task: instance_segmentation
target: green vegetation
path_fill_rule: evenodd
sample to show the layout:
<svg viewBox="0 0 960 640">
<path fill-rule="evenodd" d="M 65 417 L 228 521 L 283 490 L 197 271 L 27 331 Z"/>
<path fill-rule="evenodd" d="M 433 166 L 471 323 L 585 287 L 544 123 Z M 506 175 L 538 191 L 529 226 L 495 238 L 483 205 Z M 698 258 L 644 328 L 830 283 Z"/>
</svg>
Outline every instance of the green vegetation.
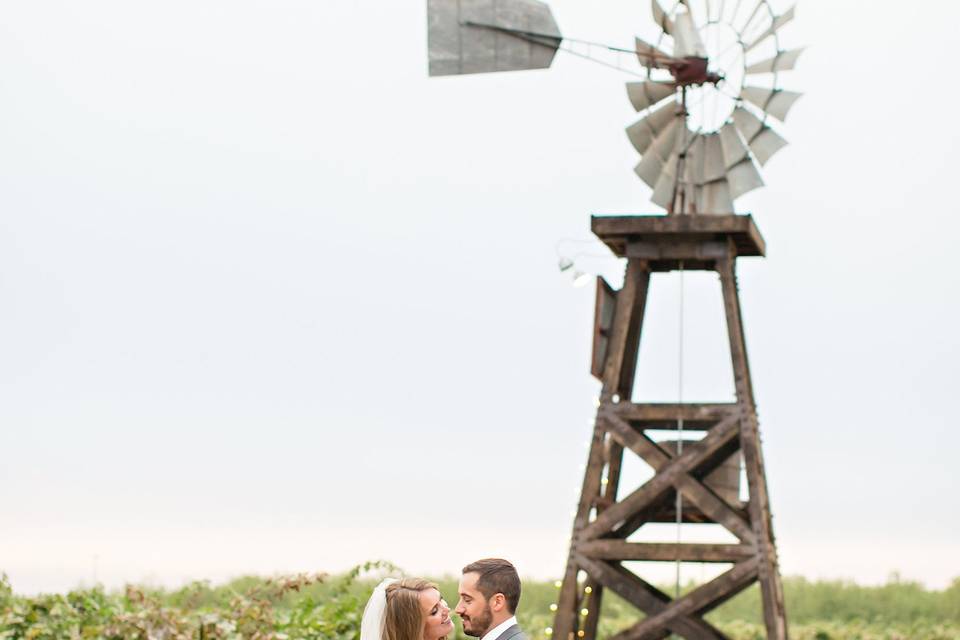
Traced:
<svg viewBox="0 0 960 640">
<path fill-rule="evenodd" d="M 198 639 L 251 640 L 357 640 L 363 605 L 379 575 L 401 573 L 386 562 L 364 564 L 343 575 L 303 575 L 269 579 L 245 577 L 217 587 L 198 582 L 176 590 L 128 586 L 123 592 L 107 593 L 101 588 L 77 590 L 64 595 L 16 596 L 5 576 L 0 581 L 0 640 L 194 640 Z M 811 582 L 799 577 L 785 579 L 785 590 L 793 640 L 960 640 L 960 579 L 941 592 L 895 578 L 883 586 L 866 587 L 847 582 Z M 765 638 L 760 618 L 759 591 L 752 587 L 709 616 L 710 621 L 736 640 L 751 640 Z M 551 582 L 525 581 L 519 618 L 532 640 L 547 640 L 543 630 L 552 623 L 550 608 L 558 591 Z M 600 636 L 607 637 L 636 620 L 635 612 L 623 601 L 609 595 L 605 597 Z M 452 602 L 456 596 L 456 578 L 438 579 L 441 591 Z M 456 640 L 464 638 L 458 625 Z"/>
</svg>

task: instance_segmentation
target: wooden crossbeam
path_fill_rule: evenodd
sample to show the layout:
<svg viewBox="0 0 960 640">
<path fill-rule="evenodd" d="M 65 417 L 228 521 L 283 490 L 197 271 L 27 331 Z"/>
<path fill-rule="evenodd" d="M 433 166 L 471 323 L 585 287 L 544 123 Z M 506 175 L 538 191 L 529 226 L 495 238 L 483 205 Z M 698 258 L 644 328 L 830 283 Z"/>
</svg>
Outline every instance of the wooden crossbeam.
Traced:
<svg viewBox="0 0 960 640">
<path fill-rule="evenodd" d="M 671 598 L 620 565 L 590 559 L 578 553 L 574 558 L 591 576 L 644 612 L 651 616 L 660 614 L 670 606 Z M 674 616 L 663 626 L 664 630 L 649 637 L 654 638 L 664 638 L 672 631 L 681 635 L 689 640 L 729 640 L 726 636 L 696 614 L 688 616 Z"/>
<path fill-rule="evenodd" d="M 653 505 L 673 488 L 678 488 L 705 513 L 717 522 L 725 526 L 745 544 L 755 544 L 754 534 L 749 524 L 721 499 L 698 480 L 689 475 L 720 452 L 729 455 L 729 446 L 737 441 L 739 417 L 734 415 L 727 418 L 710 431 L 706 437 L 687 448 L 682 454 L 672 459 L 647 438 L 621 419 L 606 414 L 602 417 L 612 436 L 639 455 L 654 457 L 658 454 L 668 461 L 658 460 L 657 474 L 627 497 L 606 509 L 591 523 L 581 531 L 580 539 L 585 540 L 596 538 L 615 530 L 618 524 Z"/>
<path fill-rule="evenodd" d="M 735 565 L 728 571 L 680 598 L 673 600 L 658 612 L 647 617 L 631 627 L 613 636 L 610 640 L 646 640 L 663 637 L 659 630 L 665 628 L 672 628 L 676 620 L 688 620 L 691 615 L 702 615 L 733 595 L 744 589 L 756 579 L 759 561 L 757 556 Z M 685 636 L 692 639 L 696 636 Z"/>
<path fill-rule="evenodd" d="M 614 539 L 596 539 L 577 544 L 576 550 L 579 554 L 594 559 L 627 561 L 632 560 L 661 561 L 708 562 L 733 563 L 742 561 L 756 555 L 756 547 L 746 544 L 660 543 L 637 543 Z"/>
<path fill-rule="evenodd" d="M 739 406 L 735 403 L 685 404 L 660 403 L 656 404 L 638 404 L 622 401 L 611 407 L 612 411 L 635 426 L 644 429 L 652 428 L 669 430 L 676 429 L 678 421 L 683 420 L 684 430 L 707 430 L 732 413 L 739 413 Z"/>
</svg>

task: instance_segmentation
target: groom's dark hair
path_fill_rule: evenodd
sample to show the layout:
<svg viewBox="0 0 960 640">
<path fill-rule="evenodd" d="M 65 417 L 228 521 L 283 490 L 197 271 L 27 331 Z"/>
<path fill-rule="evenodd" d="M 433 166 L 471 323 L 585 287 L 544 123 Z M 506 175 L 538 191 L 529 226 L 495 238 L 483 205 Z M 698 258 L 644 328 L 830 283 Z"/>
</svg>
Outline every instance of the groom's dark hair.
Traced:
<svg viewBox="0 0 960 640">
<path fill-rule="evenodd" d="M 510 614 L 514 614 L 517 609 L 521 594 L 521 583 L 516 569 L 513 564 L 504 559 L 494 558 L 489 558 L 476 561 L 463 567 L 462 574 L 473 573 L 478 573 L 477 588 L 488 601 L 495 594 L 500 593 L 504 594 Z"/>
</svg>

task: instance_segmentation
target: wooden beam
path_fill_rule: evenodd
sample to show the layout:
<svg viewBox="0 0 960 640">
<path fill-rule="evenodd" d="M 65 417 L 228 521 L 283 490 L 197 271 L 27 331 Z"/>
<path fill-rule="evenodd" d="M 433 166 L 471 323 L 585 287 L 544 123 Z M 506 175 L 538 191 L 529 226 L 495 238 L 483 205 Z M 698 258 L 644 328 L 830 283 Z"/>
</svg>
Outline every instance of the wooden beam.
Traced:
<svg viewBox="0 0 960 640">
<path fill-rule="evenodd" d="M 578 543 L 576 549 L 578 554 L 594 559 L 626 561 L 633 560 L 661 561 L 710 562 L 739 562 L 756 555 L 756 547 L 744 544 L 713 544 L 691 543 L 684 544 L 666 543 L 636 543 L 613 539 L 598 539 Z"/>
<path fill-rule="evenodd" d="M 612 504 L 615 500 L 621 472 L 624 451 L 622 445 L 608 437 L 605 443 L 605 456 L 607 467 L 606 484 L 601 486 L 600 500 L 596 506 L 597 513 L 602 512 L 606 504 Z M 586 582 L 590 594 L 585 597 L 585 607 L 590 611 L 582 622 L 583 637 L 596 640 L 598 628 L 604 589 L 602 584 L 592 578 Z"/>
<path fill-rule="evenodd" d="M 603 376 L 602 401 L 606 401 L 614 394 L 622 391 L 625 382 L 632 382 L 633 372 L 627 372 L 626 364 L 635 362 L 635 356 L 627 354 L 638 346 L 636 342 L 639 338 L 639 325 L 643 311 L 649 279 L 649 271 L 644 260 L 629 260 L 626 268 L 623 286 L 618 294 L 613 323 L 610 334 Z"/>
<path fill-rule="evenodd" d="M 642 328 L 648 294 L 650 278 L 650 271 L 647 262 L 631 261 L 632 262 L 639 262 L 640 269 L 637 275 L 636 292 L 628 326 L 619 378 L 618 377 L 616 392 L 621 400 L 629 400 L 633 391 Z"/>
<path fill-rule="evenodd" d="M 682 419 L 686 430 L 707 430 L 724 418 L 739 411 L 738 403 L 704 404 L 675 404 L 657 403 L 637 404 L 622 401 L 609 409 L 638 428 L 645 429 L 651 428 L 671 430 L 677 428 L 677 422 Z"/>
<path fill-rule="evenodd" d="M 757 420 L 737 283 L 734 258 L 718 261 L 717 270 L 720 276 L 736 390 L 743 417 L 740 437 L 749 492 L 748 510 L 758 550 L 758 576 L 767 635 L 770 640 L 787 640 L 787 630 L 785 602 L 775 548 L 771 514 Z"/>
<path fill-rule="evenodd" d="M 578 555 L 578 563 L 594 578 L 635 606 L 650 616 L 658 615 L 669 607 L 670 598 L 621 566 L 594 560 Z M 654 638 L 665 638 L 671 630 L 690 640 L 729 640 L 726 636 L 696 614 L 688 616 L 672 616 L 671 621 L 649 637 Z"/>
<path fill-rule="evenodd" d="M 602 471 L 606 463 L 606 434 L 604 428 L 598 419 L 595 426 L 576 515 L 575 514 L 572 539 L 577 539 L 581 530 L 587 525 L 590 513 L 597 499 L 600 495 Z M 573 548 L 571 548 L 558 600 L 558 609 L 555 617 L 554 630 L 558 638 L 567 638 L 576 630 L 578 623 L 578 587 L 577 575 L 579 568 L 575 562 Z"/>
</svg>

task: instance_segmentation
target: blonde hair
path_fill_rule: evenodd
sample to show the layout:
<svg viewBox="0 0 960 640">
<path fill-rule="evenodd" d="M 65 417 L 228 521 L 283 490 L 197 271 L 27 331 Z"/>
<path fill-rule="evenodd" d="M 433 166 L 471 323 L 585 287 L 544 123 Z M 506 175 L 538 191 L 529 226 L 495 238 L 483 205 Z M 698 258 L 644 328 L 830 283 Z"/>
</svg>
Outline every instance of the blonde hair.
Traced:
<svg viewBox="0 0 960 640">
<path fill-rule="evenodd" d="M 420 602 L 420 593 L 430 589 L 439 590 L 436 584 L 417 578 L 404 578 L 388 585 L 385 592 L 386 602 L 382 640 L 423 640 L 423 634 L 425 621 Z"/>
</svg>

